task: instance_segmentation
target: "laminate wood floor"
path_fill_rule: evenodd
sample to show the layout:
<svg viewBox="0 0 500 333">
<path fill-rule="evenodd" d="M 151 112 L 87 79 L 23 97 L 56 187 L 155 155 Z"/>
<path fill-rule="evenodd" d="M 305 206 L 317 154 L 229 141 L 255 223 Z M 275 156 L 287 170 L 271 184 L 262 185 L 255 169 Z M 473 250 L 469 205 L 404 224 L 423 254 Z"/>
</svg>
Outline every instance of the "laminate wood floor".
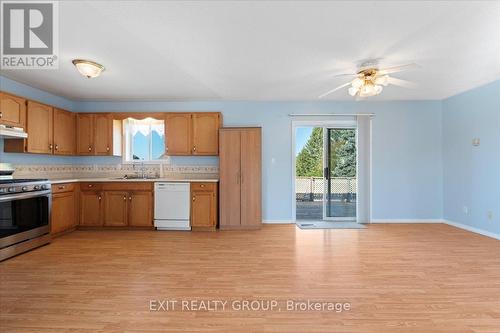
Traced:
<svg viewBox="0 0 500 333">
<path fill-rule="evenodd" d="M 206 233 L 135 231 L 77 231 L 56 239 L 49 245 L 0 263 L 0 331 L 5 332 L 356 332 L 383 333 L 387 332 L 500 333 L 500 241 L 439 224 L 392 225 L 373 225 L 361 230 L 301 230 L 292 225 L 264 226 L 262 230 Z M 339 303 L 350 303 L 350 311 L 287 311 L 286 302 L 292 300 Z M 224 311 L 182 311 L 181 301 L 219 301 L 228 301 Z M 257 301 L 262 308 L 276 299 L 280 308 L 238 311 L 238 301 Z M 179 301 L 173 311 L 150 311 L 150 300 L 169 300 Z"/>
</svg>

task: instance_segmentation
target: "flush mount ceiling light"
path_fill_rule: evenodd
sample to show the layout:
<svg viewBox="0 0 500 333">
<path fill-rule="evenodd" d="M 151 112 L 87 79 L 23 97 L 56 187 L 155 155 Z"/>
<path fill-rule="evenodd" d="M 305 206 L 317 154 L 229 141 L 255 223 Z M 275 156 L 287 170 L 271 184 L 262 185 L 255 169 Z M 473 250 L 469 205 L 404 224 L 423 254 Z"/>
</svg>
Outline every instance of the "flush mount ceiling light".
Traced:
<svg viewBox="0 0 500 333">
<path fill-rule="evenodd" d="M 88 78 L 93 78 L 97 77 L 105 70 L 104 66 L 95 62 L 88 60 L 78 59 L 74 59 L 72 62 L 80 73 L 84 76 Z"/>
<path fill-rule="evenodd" d="M 348 91 L 350 96 L 364 98 L 378 95 L 382 92 L 383 88 L 390 84 L 407 88 L 412 88 L 416 85 L 409 81 L 403 80 L 390 76 L 389 74 L 400 72 L 416 68 L 419 65 L 411 64 L 406 65 L 381 69 L 374 67 L 371 61 L 370 63 L 362 64 L 361 68 L 356 73 L 350 74 L 341 74 L 335 76 L 356 76 L 353 80 L 335 88 L 319 96 L 320 99 L 336 91 L 349 86 Z"/>
</svg>

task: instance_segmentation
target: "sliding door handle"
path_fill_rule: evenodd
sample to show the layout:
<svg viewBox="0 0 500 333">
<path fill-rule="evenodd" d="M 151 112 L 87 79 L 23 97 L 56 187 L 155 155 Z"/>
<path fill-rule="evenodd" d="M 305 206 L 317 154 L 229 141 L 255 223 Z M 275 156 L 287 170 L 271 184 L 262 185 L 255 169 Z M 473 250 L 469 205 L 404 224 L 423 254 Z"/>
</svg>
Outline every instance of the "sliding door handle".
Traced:
<svg viewBox="0 0 500 333">
<path fill-rule="evenodd" d="M 330 179 L 330 174 L 329 167 L 325 167 L 324 170 L 324 178 L 326 179 Z"/>
</svg>

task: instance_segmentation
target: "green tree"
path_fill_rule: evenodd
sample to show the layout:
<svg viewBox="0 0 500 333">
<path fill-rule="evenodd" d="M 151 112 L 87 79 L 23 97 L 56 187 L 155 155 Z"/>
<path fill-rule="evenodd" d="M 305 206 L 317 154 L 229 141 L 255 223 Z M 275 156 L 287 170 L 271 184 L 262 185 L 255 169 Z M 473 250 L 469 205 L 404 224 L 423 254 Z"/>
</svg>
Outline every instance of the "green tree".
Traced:
<svg viewBox="0 0 500 333">
<path fill-rule="evenodd" d="M 323 168 L 322 164 L 323 156 L 323 128 L 314 128 L 307 142 L 299 153 L 296 158 L 296 175 L 304 177 L 321 177 Z"/>
<path fill-rule="evenodd" d="M 356 177 L 356 143 L 355 130 L 351 129 L 336 129 L 330 131 L 330 164 L 332 171 L 332 177 Z"/>
</svg>

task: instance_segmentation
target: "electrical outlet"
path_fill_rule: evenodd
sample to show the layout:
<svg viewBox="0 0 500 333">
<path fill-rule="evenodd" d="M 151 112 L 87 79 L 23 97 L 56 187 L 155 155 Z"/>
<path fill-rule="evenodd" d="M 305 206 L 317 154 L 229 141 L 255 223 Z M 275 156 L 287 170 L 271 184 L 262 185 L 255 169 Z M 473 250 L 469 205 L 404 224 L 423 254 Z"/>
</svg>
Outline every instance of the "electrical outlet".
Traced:
<svg viewBox="0 0 500 333">
<path fill-rule="evenodd" d="M 493 219 L 493 213 L 490 209 L 490 211 L 488 211 L 487 216 L 489 221 L 492 221 Z"/>
<path fill-rule="evenodd" d="M 469 215 L 469 210 L 468 206 L 463 206 L 463 212 L 465 215 Z"/>
</svg>

